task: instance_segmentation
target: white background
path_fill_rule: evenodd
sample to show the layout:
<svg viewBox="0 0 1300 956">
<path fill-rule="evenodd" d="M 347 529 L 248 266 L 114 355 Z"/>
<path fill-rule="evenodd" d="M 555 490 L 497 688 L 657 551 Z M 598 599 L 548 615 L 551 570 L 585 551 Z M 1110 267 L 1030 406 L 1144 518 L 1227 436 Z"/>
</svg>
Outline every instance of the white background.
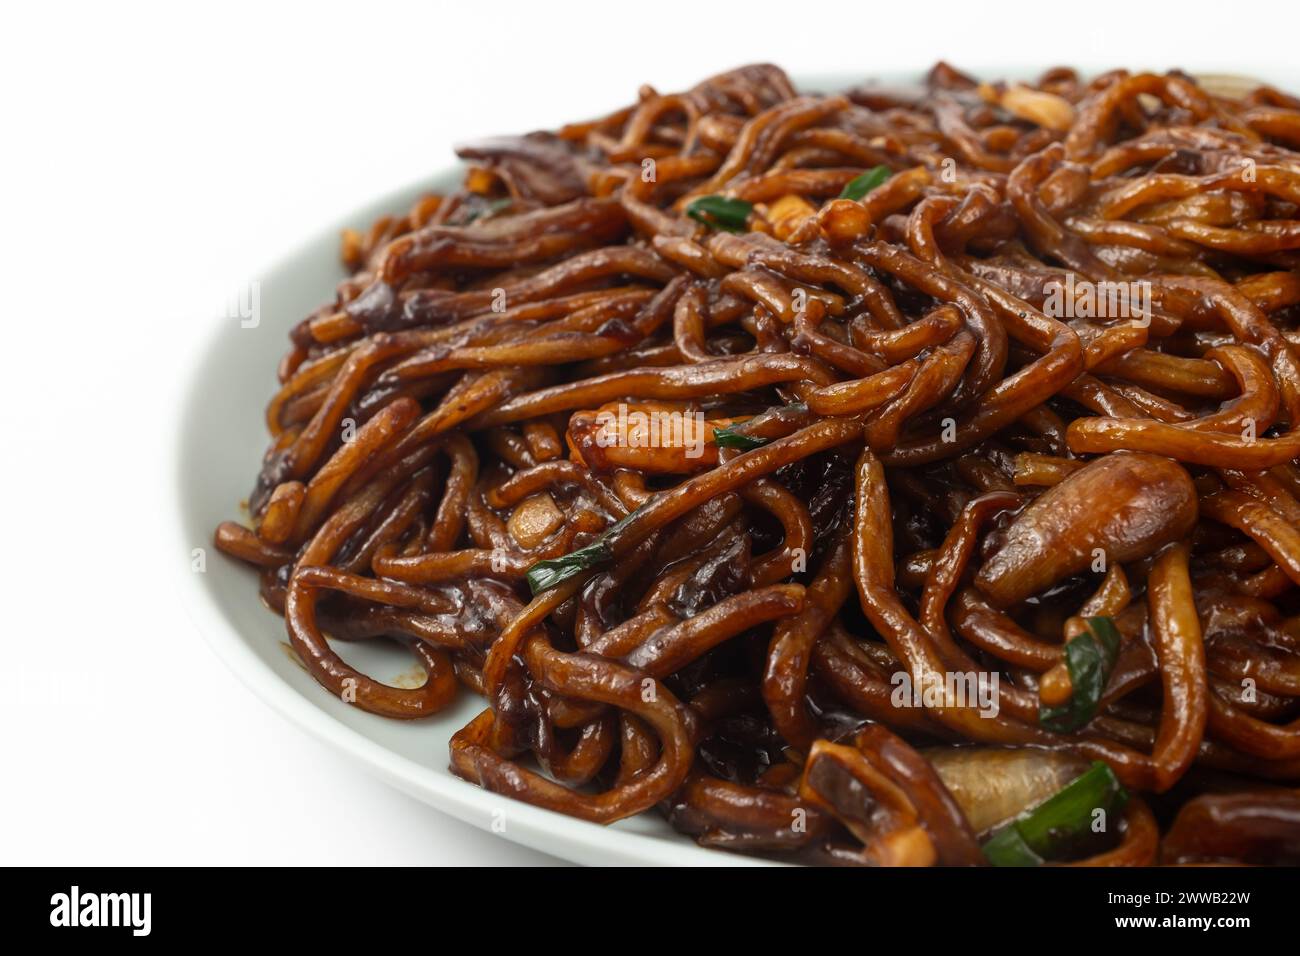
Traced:
<svg viewBox="0 0 1300 956">
<path fill-rule="evenodd" d="M 625 105 L 644 81 L 670 91 L 746 61 L 774 60 L 793 73 L 922 71 L 938 58 L 983 71 L 1066 62 L 1086 67 L 1207 68 L 1269 76 L 1292 74 L 1300 19 L 1295 3 L 1145 3 L 940 4 L 931 0 L 854 0 L 849 4 L 618 0 L 589 4 L 473 2 L 397 5 L 366 0 L 347 4 L 219 3 L 204 11 L 181 5 L 5 3 L 0 19 L 0 253 L 5 299 L 0 315 L 3 649 L 0 659 L 0 863 L 83 864 L 527 864 L 556 862 L 454 821 L 368 778 L 273 714 L 225 670 L 194 631 L 170 586 L 173 539 L 173 412 L 194 349 L 229 294 L 284 250 L 372 197 L 446 165 L 453 141 L 551 126 Z"/>
</svg>

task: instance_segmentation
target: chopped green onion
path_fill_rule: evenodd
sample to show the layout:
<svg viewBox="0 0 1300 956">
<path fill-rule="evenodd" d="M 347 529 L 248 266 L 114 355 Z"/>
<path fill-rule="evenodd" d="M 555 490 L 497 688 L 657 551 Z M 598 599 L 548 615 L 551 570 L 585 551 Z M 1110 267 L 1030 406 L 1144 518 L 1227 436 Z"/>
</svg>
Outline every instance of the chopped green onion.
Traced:
<svg viewBox="0 0 1300 956">
<path fill-rule="evenodd" d="M 512 205 L 512 199 L 508 197 L 503 197 L 488 201 L 470 211 L 464 222 L 467 225 L 481 219 L 489 219 Z"/>
<path fill-rule="evenodd" d="M 740 433 L 735 430 L 736 426 L 720 428 L 714 428 L 713 433 L 715 442 L 718 447 L 735 448 L 746 450 L 751 450 L 762 446 L 767 443 L 767 439 L 748 435 Z"/>
<path fill-rule="evenodd" d="M 526 580 L 534 597 L 557 586 L 584 571 L 598 566 L 612 559 L 613 555 L 610 539 L 628 523 L 638 511 L 634 511 L 605 530 L 593 543 L 561 557 L 541 561 L 533 565 L 526 574 Z"/>
<path fill-rule="evenodd" d="M 1031 867 L 1043 865 L 1046 861 L 1031 849 L 1015 826 L 1011 825 L 1000 831 L 983 845 L 982 849 L 986 858 L 991 865 L 1002 867 Z"/>
<path fill-rule="evenodd" d="M 717 195 L 710 195 L 697 198 L 689 203 L 686 208 L 687 215 L 694 219 L 711 227 L 731 231 L 742 231 L 753 208 L 752 204 L 746 201 Z"/>
<path fill-rule="evenodd" d="M 1129 796 L 1107 764 L 1097 761 L 1085 772 L 1052 796 L 1002 829 L 982 845 L 983 852 L 991 864 L 997 866 L 1035 866 L 1049 860 L 1060 860 L 1085 850 L 1093 832 L 1094 813 L 1098 810 L 1105 811 L 1107 824 L 1122 810 Z"/>
<path fill-rule="evenodd" d="M 893 172 L 888 167 L 879 165 L 847 182 L 839 198 L 854 200 L 860 200 L 873 190 L 885 182 Z"/>
<path fill-rule="evenodd" d="M 1086 630 L 1065 645 L 1065 659 L 1072 686 L 1071 699 L 1065 703 L 1054 707 L 1041 707 L 1039 715 L 1040 725 L 1051 730 L 1064 733 L 1072 732 L 1086 725 L 1095 715 L 1117 657 L 1121 641 L 1119 633 L 1111 619 L 1107 617 L 1085 618 Z"/>
<path fill-rule="evenodd" d="M 543 560 L 532 566 L 525 575 L 534 597 L 560 584 L 581 572 L 597 566 L 612 558 L 612 551 L 602 537 L 594 543 L 558 558 Z"/>
</svg>

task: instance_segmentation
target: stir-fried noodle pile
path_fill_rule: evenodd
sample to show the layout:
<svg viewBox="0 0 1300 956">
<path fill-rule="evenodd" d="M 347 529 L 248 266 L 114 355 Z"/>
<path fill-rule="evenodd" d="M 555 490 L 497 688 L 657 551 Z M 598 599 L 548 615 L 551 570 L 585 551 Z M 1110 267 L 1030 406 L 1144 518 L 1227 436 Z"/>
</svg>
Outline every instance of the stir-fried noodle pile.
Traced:
<svg viewBox="0 0 1300 956">
<path fill-rule="evenodd" d="M 462 778 L 522 801 L 604 824 L 655 808 L 704 845 L 804 861 L 878 864 L 1284 862 L 1300 858 L 1300 313 L 1300 100 L 1267 86 L 1232 89 L 1179 74 L 1049 72 L 1035 84 L 978 83 L 941 63 L 917 88 L 862 87 L 839 95 L 801 94 L 775 66 L 748 66 L 672 95 L 644 88 L 633 105 L 596 121 L 464 147 L 465 184 L 343 239 L 347 278 L 332 301 L 296 326 L 266 418 L 273 440 L 250 500 L 252 527 L 223 523 L 217 545 L 260 570 L 262 599 L 284 615 L 292 648 L 320 685 L 362 710 L 403 720 L 436 714 L 467 687 L 487 704 L 451 741 L 450 766 Z M 417 688 L 391 687 L 351 668 L 334 647 L 377 638 L 406 644 L 428 676 Z"/>
</svg>

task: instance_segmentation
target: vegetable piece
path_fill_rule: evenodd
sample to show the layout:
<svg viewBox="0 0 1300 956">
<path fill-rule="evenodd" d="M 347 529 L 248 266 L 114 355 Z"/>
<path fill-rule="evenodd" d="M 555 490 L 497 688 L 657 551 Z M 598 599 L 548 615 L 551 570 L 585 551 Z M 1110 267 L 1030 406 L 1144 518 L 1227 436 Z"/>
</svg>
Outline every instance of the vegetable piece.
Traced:
<svg viewBox="0 0 1300 956">
<path fill-rule="evenodd" d="M 995 866 L 1036 866 L 1050 860 L 1059 860 L 1081 851 L 1092 836 L 1096 810 L 1103 810 L 1108 827 L 1111 820 L 1116 820 L 1128 799 L 1128 794 L 1107 764 L 1097 761 L 1084 773 L 1047 800 L 1000 831 L 983 845 L 984 856 Z"/>
<path fill-rule="evenodd" d="M 798 790 L 801 799 L 821 811 L 833 816 L 863 844 L 859 855 L 863 863 L 881 866 L 931 866 L 937 858 L 933 842 L 920 821 L 915 806 L 902 788 L 878 769 L 856 748 L 819 739 L 815 741 L 810 749 Z"/>
<path fill-rule="evenodd" d="M 1047 589 L 1058 581 L 1088 569 L 1101 554 L 1108 565 L 1139 560 L 1188 535 L 1198 520 L 1197 491 L 1185 467 L 1167 458 L 1141 453 L 1125 453 L 1100 456 L 1047 490 L 1024 509 L 1006 530 L 1000 548 L 983 563 L 974 582 L 996 607 L 1007 608 Z"/>
<path fill-rule="evenodd" d="M 515 508 L 506 526 L 512 538 L 523 548 L 535 548 L 564 523 L 564 516 L 548 492 L 540 492 L 527 497 Z"/>
<path fill-rule="evenodd" d="M 649 474 L 687 474 L 711 469 L 718 463 L 717 447 L 712 438 L 713 429 L 724 429 L 749 418 L 711 417 L 686 403 L 648 400 L 629 403 L 625 401 L 606 403 L 597 409 L 577 411 L 570 417 L 567 438 L 570 449 L 592 470 L 607 473 L 625 467 Z"/>
<path fill-rule="evenodd" d="M 922 751 L 960 807 L 976 834 L 990 833 L 1046 800 L 1089 768 L 1089 762 L 1070 753 L 1036 748 L 954 747 L 936 747 Z"/>
<path fill-rule="evenodd" d="M 711 227 L 733 232 L 742 231 L 753 208 L 752 204 L 743 200 L 717 195 L 709 195 L 692 200 L 686 207 L 687 215 L 694 219 Z"/>
<path fill-rule="evenodd" d="M 785 241 L 808 219 L 816 215 L 817 209 L 803 197 L 796 194 L 787 194 L 771 204 L 763 214 L 765 219 L 771 224 L 774 237 Z"/>
<path fill-rule="evenodd" d="M 1075 106 L 1063 98 L 1051 93 L 1016 84 L 1005 90 L 1000 99 L 1001 106 L 1017 117 L 1054 131 L 1061 132 L 1069 130 L 1076 120 Z"/>
<path fill-rule="evenodd" d="M 733 448 L 745 450 L 751 450 L 766 444 L 767 439 L 747 435 L 740 433 L 735 430 L 737 426 L 731 426 L 723 428 L 715 428 L 713 433 L 715 442 L 718 447 Z"/>
<path fill-rule="evenodd" d="M 513 201 L 508 197 L 502 197 L 487 201 L 472 209 L 464 219 L 464 225 L 492 218 L 510 207 Z"/>
<path fill-rule="evenodd" d="M 609 540 L 630 521 L 636 510 L 609 527 L 591 544 L 558 558 L 543 560 L 533 565 L 525 575 L 532 594 L 536 596 L 559 585 L 584 571 L 594 568 L 610 560 L 614 556 Z"/>
<path fill-rule="evenodd" d="M 839 198 L 849 199 L 857 201 L 863 199 L 866 195 L 886 181 L 892 173 L 888 166 L 878 165 L 849 181 L 842 190 Z"/>
<path fill-rule="evenodd" d="M 1054 731 L 1066 733 L 1075 731 L 1093 719 L 1117 658 L 1121 641 L 1120 635 L 1112 619 L 1107 617 L 1090 617 L 1084 619 L 1086 630 L 1066 643 L 1065 662 L 1070 678 L 1072 693 L 1068 701 L 1058 706 L 1040 707 L 1039 719 L 1041 726 Z"/>
</svg>

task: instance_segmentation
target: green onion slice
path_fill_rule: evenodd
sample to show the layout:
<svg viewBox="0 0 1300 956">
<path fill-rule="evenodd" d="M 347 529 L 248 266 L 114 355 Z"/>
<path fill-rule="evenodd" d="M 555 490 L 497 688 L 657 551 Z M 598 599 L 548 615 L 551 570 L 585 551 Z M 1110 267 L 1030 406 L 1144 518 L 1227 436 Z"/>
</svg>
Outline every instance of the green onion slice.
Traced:
<svg viewBox="0 0 1300 956">
<path fill-rule="evenodd" d="M 594 568 L 612 559 L 613 555 L 611 540 L 632 518 L 641 509 L 637 509 L 605 530 L 593 543 L 561 557 L 541 561 L 533 565 L 526 574 L 526 580 L 534 597 L 553 588 L 586 570 Z"/>
<path fill-rule="evenodd" d="M 713 433 L 716 445 L 720 447 L 750 450 L 760 447 L 767 443 L 767 439 L 739 433 L 734 429 L 740 426 L 731 426 L 723 428 L 714 428 Z"/>
<path fill-rule="evenodd" d="M 481 220 L 492 218 L 512 205 L 512 199 L 508 197 L 503 197 L 490 200 L 473 209 L 464 220 L 465 225 Z"/>
<path fill-rule="evenodd" d="M 1065 659 L 1073 690 L 1069 701 L 1056 707 L 1041 707 L 1039 715 L 1040 725 L 1056 732 L 1069 733 L 1081 728 L 1093 719 L 1118 655 L 1121 639 L 1112 619 L 1108 617 L 1085 618 L 1086 630 L 1065 645 Z"/>
<path fill-rule="evenodd" d="M 887 166 L 878 165 L 848 182 L 843 189 L 839 198 L 854 200 L 860 200 L 873 190 L 885 182 L 893 172 Z"/>
<path fill-rule="evenodd" d="M 686 210 L 688 216 L 711 227 L 731 231 L 742 231 L 753 208 L 752 204 L 746 201 L 717 195 L 710 195 L 697 198 L 688 203 Z"/>
<path fill-rule="evenodd" d="M 1002 829 L 985 842 L 982 849 L 989 862 L 996 866 L 1037 866 L 1049 860 L 1060 860 L 1084 851 L 1094 834 L 1093 825 L 1095 810 L 1104 810 L 1108 827 L 1123 808 L 1129 795 L 1107 764 L 1097 761 L 1086 771 L 1055 794 Z"/>
</svg>

